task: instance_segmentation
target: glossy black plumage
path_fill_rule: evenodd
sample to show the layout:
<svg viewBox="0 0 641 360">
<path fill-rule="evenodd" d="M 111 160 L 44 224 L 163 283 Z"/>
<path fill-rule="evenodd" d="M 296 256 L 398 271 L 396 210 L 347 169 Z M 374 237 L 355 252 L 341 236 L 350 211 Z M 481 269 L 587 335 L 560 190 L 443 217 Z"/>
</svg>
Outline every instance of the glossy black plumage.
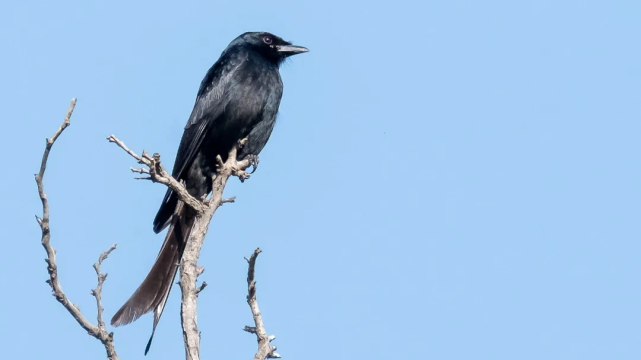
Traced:
<svg viewBox="0 0 641 360">
<path fill-rule="evenodd" d="M 265 32 L 249 32 L 241 35 L 230 43 L 219 59 L 208 71 L 200 86 L 194 107 L 183 133 L 172 172 L 173 177 L 184 182 L 187 189 L 192 196 L 200 198 L 212 191 L 211 179 L 215 172 L 216 156 L 220 155 L 225 160 L 233 145 L 244 137 L 249 139 L 238 155 L 238 161 L 249 155 L 258 155 L 268 141 L 274 126 L 283 90 L 283 86 L 279 72 L 279 65 L 289 56 L 308 51 L 302 47 L 294 46 L 278 37 Z M 115 326 L 128 324 L 149 311 L 154 311 L 153 331 L 145 352 L 149 349 L 154 331 L 162 313 L 195 218 L 193 210 L 179 204 L 177 197 L 172 191 L 168 190 L 155 218 L 153 230 L 157 233 L 169 226 L 165 240 L 155 263 L 140 287 L 112 318 L 111 324 Z"/>
</svg>

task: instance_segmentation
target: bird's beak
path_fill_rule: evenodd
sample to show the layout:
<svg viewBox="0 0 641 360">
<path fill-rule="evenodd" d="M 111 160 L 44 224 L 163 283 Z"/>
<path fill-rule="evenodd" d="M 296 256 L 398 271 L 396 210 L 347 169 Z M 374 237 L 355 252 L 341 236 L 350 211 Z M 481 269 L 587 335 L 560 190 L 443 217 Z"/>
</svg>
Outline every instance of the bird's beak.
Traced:
<svg viewBox="0 0 641 360">
<path fill-rule="evenodd" d="M 310 51 L 306 48 L 301 46 L 289 45 L 276 45 L 276 47 L 277 51 L 287 56 L 289 56 L 307 52 Z"/>
</svg>

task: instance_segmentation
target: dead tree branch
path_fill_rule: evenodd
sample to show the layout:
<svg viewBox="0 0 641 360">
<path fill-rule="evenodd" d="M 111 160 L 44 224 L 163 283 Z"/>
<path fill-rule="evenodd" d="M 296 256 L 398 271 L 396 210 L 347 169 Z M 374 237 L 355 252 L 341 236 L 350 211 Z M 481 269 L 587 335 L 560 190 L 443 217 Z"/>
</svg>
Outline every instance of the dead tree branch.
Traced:
<svg viewBox="0 0 641 360">
<path fill-rule="evenodd" d="M 256 260 L 261 251 L 258 247 L 253 253 L 249 259 L 245 258 L 248 263 L 248 274 L 247 278 L 248 288 L 248 292 L 247 301 L 250 307 L 254 321 L 255 327 L 245 326 L 244 330 L 248 332 L 256 335 L 258 342 L 258 350 L 253 360 L 264 360 L 270 358 L 278 358 L 282 357 L 277 353 L 276 354 L 277 347 L 270 344 L 276 338 L 274 335 L 268 336 L 264 326 L 264 324 L 260 310 L 257 303 L 256 294 L 255 267 Z"/>
<path fill-rule="evenodd" d="M 35 178 L 43 208 L 43 214 L 42 218 L 36 217 L 37 221 L 40 226 L 42 233 L 41 242 L 47 254 L 46 260 L 48 267 L 49 278 L 47 281 L 52 290 L 52 294 L 65 308 L 74 318 L 83 329 L 102 343 L 106 350 L 108 359 L 113 360 L 117 360 L 118 356 L 115 349 L 113 339 L 113 334 L 106 331 L 105 325 L 102 319 L 102 312 L 101 295 L 102 285 L 107 275 L 100 272 L 100 265 L 115 248 L 115 244 L 108 250 L 104 253 L 100 255 L 98 262 L 94 265 L 98 278 L 98 284 L 96 289 L 92 290 L 92 294 L 96 299 L 98 311 L 97 319 L 98 325 L 94 325 L 86 319 L 75 304 L 71 303 L 62 289 L 58 276 L 55 249 L 51 246 L 50 241 L 49 206 L 47 196 L 44 190 L 43 180 L 50 151 L 54 143 L 62 133 L 70 124 L 70 119 L 76 104 L 76 99 L 72 99 L 69 108 L 62 124 L 52 137 L 46 140 L 46 146 L 43 155 L 39 173 L 35 175 Z"/>
<path fill-rule="evenodd" d="M 107 137 L 107 141 L 114 143 L 121 148 L 136 160 L 140 164 L 147 166 L 150 169 L 144 169 L 130 168 L 132 172 L 144 174 L 149 174 L 149 178 L 143 178 L 166 185 L 174 191 L 184 203 L 196 210 L 197 212 L 201 212 L 204 210 L 202 202 L 192 197 L 182 185 L 168 173 L 161 163 L 159 154 L 155 154 L 150 157 L 144 150 L 141 156 L 138 155 L 131 150 L 121 141 L 113 135 Z"/>
<path fill-rule="evenodd" d="M 245 171 L 251 164 L 250 158 L 237 161 L 238 150 L 245 144 L 246 139 L 241 140 L 230 152 L 227 161 L 223 162 L 219 155 L 217 159 L 217 173 L 212 179 L 212 194 L 210 198 L 197 199 L 190 195 L 184 186 L 170 175 L 161 164 L 159 154 L 149 155 L 144 151 L 140 156 L 132 151 L 114 135 L 110 135 L 107 139 L 121 148 L 146 168 L 131 168 L 132 172 L 149 175 L 138 179 L 146 179 L 166 185 L 174 191 L 181 201 L 178 206 L 189 206 L 195 210 L 197 214 L 181 263 L 179 282 L 182 294 L 181 316 L 186 355 L 187 360 L 200 360 L 200 334 L 197 324 L 197 297 L 207 286 L 206 281 L 197 287 L 197 279 L 204 271 L 204 267 L 196 265 L 210 222 L 217 209 L 225 203 L 234 203 L 235 197 L 223 198 L 223 192 L 229 178 L 234 175 L 243 181 L 251 176 Z M 49 206 L 47 196 L 44 190 L 43 180 L 50 151 L 57 139 L 70 124 L 70 119 L 76 104 L 76 99 L 72 99 L 69 109 L 62 124 L 51 138 L 47 140 L 39 173 L 35 175 L 38 191 L 43 207 L 43 218 L 36 217 L 42 231 L 42 244 L 46 251 L 49 276 L 48 283 L 56 300 L 62 304 L 84 330 L 103 343 L 109 360 L 118 360 L 115 348 L 112 333 L 107 332 L 103 318 L 102 295 L 102 287 L 108 275 L 102 273 L 100 269 L 102 263 L 116 247 L 116 243 L 100 255 L 97 262 L 93 265 L 98 280 L 96 288 L 91 291 L 96 300 L 97 312 L 97 326 L 87 320 L 76 305 L 71 303 L 62 289 L 58 277 L 55 249 L 50 244 Z M 275 346 L 269 344 L 276 336 L 267 336 L 256 298 L 256 284 L 254 277 L 256 259 L 261 250 L 256 249 L 248 261 L 249 265 L 248 276 L 248 293 L 247 300 L 253 315 L 255 327 L 245 327 L 246 331 L 256 334 L 259 348 L 254 359 L 280 358 Z"/>
<path fill-rule="evenodd" d="M 156 154 L 150 157 L 144 150 L 141 157 L 136 154 L 114 135 L 110 135 L 107 140 L 116 144 L 141 164 L 145 165 L 149 169 L 130 169 L 135 173 L 149 174 L 149 179 L 163 184 L 171 188 L 177 195 L 181 202 L 194 209 L 197 213 L 195 222 L 193 226 L 182 257 L 179 282 L 182 294 L 181 309 L 181 319 L 186 356 L 186 360 L 200 360 L 200 334 L 197 324 L 197 295 L 206 287 L 205 283 L 197 288 L 197 277 L 205 270 L 197 265 L 201 250 L 211 219 L 216 211 L 222 204 L 233 202 L 235 198 L 223 199 L 223 192 L 229 178 L 234 175 L 243 181 L 251 176 L 244 171 L 250 166 L 250 159 L 237 161 L 238 149 L 245 145 L 246 139 L 241 140 L 229 153 L 226 163 L 218 156 L 217 174 L 212 178 L 212 196 L 208 199 L 197 199 L 190 195 L 182 184 L 171 176 L 164 168 L 160 162 L 160 155 Z"/>
</svg>

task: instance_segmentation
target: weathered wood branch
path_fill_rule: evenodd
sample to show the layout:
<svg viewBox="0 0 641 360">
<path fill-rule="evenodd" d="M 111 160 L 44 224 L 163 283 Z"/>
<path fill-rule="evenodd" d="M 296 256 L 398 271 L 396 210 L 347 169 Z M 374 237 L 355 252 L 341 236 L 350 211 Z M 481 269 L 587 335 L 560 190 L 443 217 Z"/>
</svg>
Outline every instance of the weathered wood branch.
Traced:
<svg viewBox="0 0 641 360">
<path fill-rule="evenodd" d="M 212 193 L 209 199 L 196 199 L 188 193 L 185 187 L 165 170 L 160 161 L 160 155 L 156 154 L 150 157 L 144 150 L 141 157 L 132 151 L 114 135 L 110 135 L 107 140 L 116 144 L 141 164 L 145 165 L 149 169 L 130 169 L 135 173 L 149 174 L 149 179 L 155 182 L 161 183 L 171 188 L 177 195 L 182 203 L 194 209 L 197 215 L 184 251 L 181 262 L 179 282 L 182 294 L 181 305 L 181 319 L 186 356 L 186 360 L 200 360 L 200 334 L 197 323 L 197 297 L 207 284 L 197 286 L 197 278 L 205 270 L 197 264 L 200 254 L 211 219 L 218 208 L 224 204 L 233 202 L 235 198 L 223 199 L 223 192 L 229 178 L 234 175 L 243 181 L 250 176 L 245 170 L 251 165 L 249 160 L 236 161 L 238 150 L 244 145 L 246 139 L 241 140 L 233 147 L 228 156 L 228 160 L 224 162 L 218 156 L 217 173 L 212 179 Z"/>
<path fill-rule="evenodd" d="M 166 185 L 176 193 L 180 200 L 179 206 L 189 206 L 195 210 L 197 214 L 181 263 L 179 283 L 182 291 L 181 316 L 186 356 L 187 360 L 200 360 L 200 334 L 197 324 L 197 296 L 208 284 L 203 282 L 197 287 L 197 279 L 204 271 L 204 267 L 196 265 L 212 217 L 218 208 L 226 203 L 234 203 L 235 197 L 223 198 L 223 192 L 229 178 L 236 175 L 242 182 L 251 176 L 245 171 L 251 164 L 250 158 L 237 162 L 237 152 L 247 140 L 242 140 L 230 151 L 227 162 L 223 162 L 221 158 L 217 157 L 217 173 L 212 179 L 213 190 L 210 198 L 197 199 L 190 195 L 182 183 L 172 177 L 162 165 L 158 153 L 150 156 L 144 150 L 141 156 L 130 150 L 125 144 L 112 134 L 107 139 L 121 148 L 146 168 L 131 168 L 132 172 L 148 175 L 137 179 L 146 179 Z M 100 271 L 102 263 L 116 247 L 116 243 L 100 255 L 97 262 L 93 265 L 98 280 L 96 288 L 91 291 L 96 300 L 97 312 L 97 325 L 92 324 L 68 298 L 62 289 L 58 276 L 55 250 L 50 243 L 49 203 L 44 189 L 43 180 L 50 152 L 55 142 L 70 124 L 70 119 L 76 104 L 76 99 L 72 99 L 69 109 L 62 124 L 51 138 L 47 140 L 39 172 L 35 178 L 43 208 L 43 218 L 35 216 L 42 231 L 41 242 L 46 251 L 49 276 L 48 283 L 56 300 L 62 304 L 83 329 L 102 343 L 110 360 L 118 360 L 113 339 L 113 333 L 107 332 L 103 318 L 102 295 L 102 288 L 107 276 Z M 247 298 L 255 323 L 255 327 L 245 327 L 246 331 L 256 334 L 259 348 L 254 359 L 280 358 L 275 347 L 269 343 L 276 337 L 267 335 L 256 299 L 256 285 L 254 277 L 256 259 L 261 250 L 257 248 L 248 261 L 249 265 L 248 276 L 248 294 Z"/>
<path fill-rule="evenodd" d="M 115 349 L 113 338 L 113 333 L 107 332 L 102 316 L 103 309 L 101 302 L 101 294 L 102 286 L 108 274 L 100 273 L 100 266 L 110 253 L 116 248 L 116 244 L 102 254 L 94 265 L 95 270 L 98 278 L 98 283 L 96 289 L 92 290 L 92 294 L 96 299 L 97 307 L 98 311 L 97 318 L 98 325 L 94 325 L 86 319 L 77 306 L 70 301 L 62 289 L 58 275 L 56 257 L 56 252 L 50 242 L 51 235 L 49 217 L 49 205 L 47 196 L 44 189 L 43 181 L 50 152 L 54 144 L 61 134 L 70 124 L 70 119 L 76 104 L 76 99 L 72 99 L 69 108 L 62 124 L 50 139 L 46 139 L 46 146 L 43 155 L 39 173 L 35 175 L 36 182 L 43 209 L 43 214 L 42 218 L 36 216 L 37 221 L 41 229 L 42 234 L 41 242 L 47 254 L 46 262 L 49 275 L 47 282 L 50 286 L 52 290 L 52 294 L 64 307 L 72 316 L 84 330 L 97 339 L 102 343 L 106 351 L 108 359 L 113 360 L 117 360 L 118 356 Z"/>
<path fill-rule="evenodd" d="M 281 358 L 280 354 L 276 353 L 277 347 L 270 344 L 276 337 L 273 335 L 269 336 L 266 331 L 256 297 L 255 265 L 257 257 L 263 251 L 258 247 L 253 253 L 249 259 L 245 258 L 248 263 L 248 277 L 247 275 L 248 291 L 247 302 L 250 307 L 254 321 L 254 327 L 245 326 L 244 330 L 248 332 L 256 335 L 258 343 L 258 350 L 253 360 L 264 360 L 270 358 Z"/>
</svg>

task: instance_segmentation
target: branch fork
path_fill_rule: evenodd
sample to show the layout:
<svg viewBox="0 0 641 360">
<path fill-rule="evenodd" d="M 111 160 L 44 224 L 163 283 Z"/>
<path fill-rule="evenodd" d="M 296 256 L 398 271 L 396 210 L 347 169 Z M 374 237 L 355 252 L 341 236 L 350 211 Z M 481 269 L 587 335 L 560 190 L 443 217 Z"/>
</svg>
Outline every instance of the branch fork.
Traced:
<svg viewBox="0 0 641 360">
<path fill-rule="evenodd" d="M 258 247 L 253 253 L 249 259 L 245 258 L 248 263 L 248 273 L 247 277 L 248 291 L 247 301 L 252 313 L 255 325 L 254 327 L 245 326 L 243 330 L 256 335 L 258 343 L 258 350 L 253 360 L 262 360 L 270 358 L 281 358 L 280 354 L 276 353 L 277 347 L 270 344 L 277 337 L 274 335 L 267 335 L 261 313 L 257 303 L 256 294 L 255 266 L 258 255 L 263 251 Z"/>
<path fill-rule="evenodd" d="M 183 184 L 171 176 L 162 165 L 159 154 L 150 155 L 145 151 L 139 156 L 113 135 L 106 138 L 121 148 L 146 168 L 130 168 L 132 172 L 145 175 L 136 179 L 146 179 L 166 185 L 174 191 L 181 201 L 178 206 L 188 205 L 197 212 L 196 221 L 192 229 L 190 238 L 186 245 L 181 263 L 179 284 L 182 292 L 181 319 L 187 360 L 200 360 L 200 333 L 197 326 L 197 297 L 206 288 L 207 283 L 203 281 L 200 286 L 196 286 L 197 279 L 204 271 L 204 267 L 197 265 L 200 252 L 211 219 L 217 209 L 225 203 L 233 203 L 236 197 L 222 198 L 223 191 L 230 176 L 236 176 L 243 182 L 251 176 L 245 170 L 250 166 L 256 167 L 258 160 L 256 156 L 250 156 L 237 162 L 238 150 L 244 146 L 247 139 L 242 140 L 230 150 L 226 163 L 219 155 L 217 159 L 217 173 L 212 179 L 212 194 L 210 198 L 197 199 L 190 195 Z M 50 243 L 49 207 L 47 196 L 44 190 L 43 180 L 49 154 L 54 143 L 70 124 L 70 118 L 76 104 L 76 99 L 72 99 L 69 109 L 62 124 L 52 137 L 47 140 L 39 172 L 35 178 L 43 208 L 43 217 L 35 216 L 42 233 L 41 242 L 47 254 L 46 262 L 49 275 L 47 282 L 52 290 L 52 294 L 74 318 L 83 329 L 102 343 L 110 360 L 118 360 L 113 339 L 113 333 L 107 331 L 103 317 L 102 288 L 108 274 L 101 272 L 101 265 L 116 248 L 116 243 L 100 255 L 93 267 L 97 276 L 97 287 L 90 292 L 96 298 L 97 314 L 97 326 L 86 319 L 78 307 L 69 300 L 61 287 L 57 273 L 56 252 Z M 276 337 L 267 335 L 256 298 L 256 283 L 254 279 L 256 257 L 261 251 L 258 247 L 248 260 L 248 294 L 247 298 L 255 323 L 254 327 L 245 326 L 245 331 L 256 334 L 258 342 L 258 351 L 253 359 L 281 358 L 275 347 L 270 344 Z"/>
<path fill-rule="evenodd" d="M 103 312 L 101 297 L 102 286 L 108 274 L 102 274 L 100 270 L 100 266 L 110 253 L 116 248 L 116 244 L 112 245 L 107 251 L 101 254 L 94 266 L 98 279 L 97 287 L 91 291 L 92 295 L 96 298 L 96 302 L 98 311 L 97 316 L 97 325 L 92 324 L 81 312 L 78 306 L 72 303 L 68 298 L 62 289 L 57 272 L 56 253 L 50 242 L 51 235 L 49 221 L 49 208 L 48 199 L 44 189 L 44 185 L 43 181 L 49 154 L 55 142 L 66 128 L 70 125 L 70 119 L 76 104 L 76 99 L 72 99 L 69 108 L 62 124 L 52 137 L 47 139 L 45 150 L 43 155 L 39 173 L 35 175 L 36 182 L 43 209 L 43 218 L 35 217 L 42 231 L 41 243 L 47 254 L 46 262 L 49 278 L 46 282 L 51 288 L 52 294 L 72 316 L 78 323 L 88 334 L 97 339 L 102 343 L 106 351 L 108 359 L 113 360 L 119 360 L 118 356 L 116 352 L 113 340 L 113 333 L 107 332 L 104 321 L 102 318 Z"/>
<path fill-rule="evenodd" d="M 181 261 L 179 285 L 182 293 L 181 310 L 181 319 L 186 356 L 187 360 L 200 360 L 200 332 L 197 325 L 197 298 L 207 285 L 206 281 L 197 287 L 197 279 L 204 269 L 197 264 L 200 253 L 211 219 L 218 208 L 224 204 L 234 202 L 236 197 L 223 198 L 223 191 L 230 176 L 237 176 L 242 182 L 250 176 L 245 170 L 252 164 L 248 158 L 237 162 L 238 150 L 243 147 L 248 139 L 240 140 L 230 151 L 227 157 L 227 161 L 223 162 L 221 156 L 217 157 L 217 172 L 212 178 L 212 193 L 210 198 L 197 199 L 190 195 L 184 185 L 168 173 L 162 165 L 159 153 L 149 156 L 145 151 L 139 155 L 130 150 L 123 142 L 112 134 L 106 138 L 109 142 L 114 143 L 147 168 L 138 169 L 132 168 L 132 172 L 148 175 L 149 180 L 166 185 L 174 191 L 182 202 L 196 211 L 196 220 L 192 228 L 189 240 L 186 244 Z"/>
<path fill-rule="evenodd" d="M 184 186 L 169 174 L 161 163 L 160 155 L 156 153 L 151 156 L 144 150 L 140 156 L 131 150 L 120 140 L 115 135 L 111 135 L 106 138 L 109 142 L 114 143 L 135 159 L 136 159 L 139 164 L 145 165 L 148 169 L 140 168 L 130 168 L 133 173 L 147 174 L 150 176 L 140 178 L 163 184 L 172 189 L 179 197 L 183 202 L 194 209 L 198 212 L 203 212 L 203 203 L 189 194 Z"/>
</svg>

